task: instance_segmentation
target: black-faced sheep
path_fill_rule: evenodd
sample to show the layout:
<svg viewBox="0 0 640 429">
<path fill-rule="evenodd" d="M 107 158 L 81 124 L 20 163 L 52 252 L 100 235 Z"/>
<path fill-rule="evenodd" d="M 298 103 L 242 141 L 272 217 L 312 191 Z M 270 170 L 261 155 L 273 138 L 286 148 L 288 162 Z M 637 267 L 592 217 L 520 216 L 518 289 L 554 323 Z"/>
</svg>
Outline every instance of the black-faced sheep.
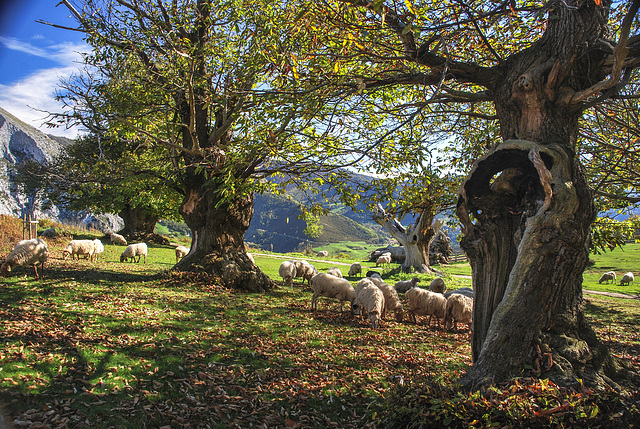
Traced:
<svg viewBox="0 0 640 429">
<path fill-rule="evenodd" d="M 410 289 L 416 286 L 419 282 L 419 278 L 415 277 L 410 280 L 399 281 L 395 283 L 394 287 L 397 292 L 400 293 L 405 293 Z"/>
<path fill-rule="evenodd" d="M 358 262 L 354 262 L 350 267 L 348 272 L 348 276 L 351 277 L 362 274 L 362 267 L 360 263 Z"/>
<path fill-rule="evenodd" d="M 616 274 L 614 271 L 610 271 L 604 273 L 599 280 L 599 284 L 601 284 L 604 282 L 609 283 L 610 280 L 613 283 L 617 282 L 616 281 Z"/>
<path fill-rule="evenodd" d="M 340 301 L 340 310 L 342 311 L 344 302 L 347 301 L 351 304 L 353 304 L 355 297 L 355 290 L 348 280 L 330 275 L 326 273 L 320 273 L 313 276 L 310 280 L 310 284 L 313 289 L 313 295 L 311 305 L 312 310 L 317 310 L 317 300 L 319 296 L 337 299 Z"/>
<path fill-rule="evenodd" d="M 332 267 L 328 269 L 327 273 L 339 278 L 343 278 L 343 276 L 341 270 L 337 267 Z"/>
<path fill-rule="evenodd" d="M 452 294 L 447 298 L 445 316 L 445 329 L 449 330 L 453 326 L 457 331 L 457 322 L 466 323 L 471 331 L 473 307 L 473 299 L 460 294 Z"/>
<path fill-rule="evenodd" d="M 294 277 L 296 277 L 296 267 L 294 263 L 290 261 L 283 261 L 279 268 L 279 274 L 283 279 L 286 285 L 291 285 Z"/>
<path fill-rule="evenodd" d="M 447 299 L 441 294 L 418 288 L 411 288 L 405 295 L 407 302 L 409 317 L 416 324 L 416 315 L 429 316 L 428 325 L 429 327 L 431 324 L 432 316 L 436 318 L 438 325 L 440 325 L 445 316 Z"/>
<path fill-rule="evenodd" d="M 91 261 L 93 261 L 96 248 L 93 240 L 71 240 L 63 250 L 62 253 L 64 261 L 71 255 L 72 259 L 79 259 L 80 256 L 85 256 L 89 257 Z"/>
<path fill-rule="evenodd" d="M 116 233 L 111 233 L 110 236 L 110 240 L 112 244 L 118 245 L 122 245 L 126 246 L 127 245 L 127 241 L 126 240 L 123 236 Z"/>
<path fill-rule="evenodd" d="M 136 243 L 128 245 L 124 252 L 120 255 L 120 262 L 124 262 L 131 258 L 131 262 L 135 262 L 139 263 L 141 258 L 144 257 L 144 262 L 146 265 L 146 259 L 148 251 L 147 245 L 144 243 Z M 137 255 L 137 260 L 135 259 Z"/>
<path fill-rule="evenodd" d="M 429 286 L 429 290 L 433 292 L 444 294 L 446 291 L 446 286 L 443 279 L 438 277 L 431 282 Z"/>
<path fill-rule="evenodd" d="M 352 309 L 355 313 L 359 313 L 364 316 L 364 313 L 366 313 L 370 321 L 372 328 L 377 328 L 380 324 L 381 318 L 385 305 L 385 300 L 383 292 L 379 288 L 372 284 L 366 284 L 359 289 L 354 302 L 352 305 Z"/>
<path fill-rule="evenodd" d="M 41 264 L 41 275 L 44 276 L 44 265 L 47 260 L 49 255 L 49 251 L 47 243 L 44 240 L 36 238 L 37 239 L 23 240 L 16 244 L 12 252 L 9 254 L 0 268 L 0 273 L 3 275 L 7 275 L 15 266 L 22 266 L 33 265 L 36 279 L 40 278 L 38 274 L 37 264 Z"/>
<path fill-rule="evenodd" d="M 404 316 L 404 310 L 402 302 L 395 288 L 385 282 L 381 279 L 376 277 L 369 278 L 383 293 L 385 301 L 385 304 L 382 315 L 383 320 L 388 312 L 394 312 L 396 321 L 401 322 Z"/>
<path fill-rule="evenodd" d="M 175 248 L 176 264 L 180 261 L 179 260 L 186 256 L 189 253 L 190 249 L 185 246 L 180 245 Z"/>
<path fill-rule="evenodd" d="M 627 286 L 632 282 L 634 281 L 634 275 L 632 272 L 629 272 L 625 273 L 621 280 L 620 285 L 627 285 Z"/>
</svg>

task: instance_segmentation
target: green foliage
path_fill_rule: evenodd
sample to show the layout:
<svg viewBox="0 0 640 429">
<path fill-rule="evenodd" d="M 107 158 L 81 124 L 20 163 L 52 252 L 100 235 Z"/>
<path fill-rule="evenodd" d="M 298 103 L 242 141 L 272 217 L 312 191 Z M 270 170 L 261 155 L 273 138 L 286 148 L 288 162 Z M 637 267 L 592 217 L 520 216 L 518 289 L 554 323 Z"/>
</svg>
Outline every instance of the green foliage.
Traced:
<svg viewBox="0 0 640 429">
<path fill-rule="evenodd" d="M 622 221 L 605 217 L 601 217 L 596 220 L 592 226 L 591 243 L 591 251 L 597 254 L 608 250 L 610 251 L 618 247 L 622 248 L 624 244 L 634 239 L 637 235 L 637 231 L 640 230 L 640 216 L 635 216 Z"/>
</svg>

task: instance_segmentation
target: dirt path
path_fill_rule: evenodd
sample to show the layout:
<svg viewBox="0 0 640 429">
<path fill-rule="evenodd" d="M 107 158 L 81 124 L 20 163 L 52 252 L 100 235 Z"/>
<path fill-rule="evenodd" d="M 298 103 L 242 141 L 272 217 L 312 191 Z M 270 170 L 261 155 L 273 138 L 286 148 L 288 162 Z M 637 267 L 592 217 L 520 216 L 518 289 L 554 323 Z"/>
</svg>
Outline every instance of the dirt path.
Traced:
<svg viewBox="0 0 640 429">
<path fill-rule="evenodd" d="M 638 295 L 634 295 L 621 293 L 611 292 L 598 291 L 590 290 L 583 289 L 583 292 L 591 294 L 603 295 L 613 297 L 627 299 L 633 299 L 640 300 L 640 296 Z"/>
</svg>

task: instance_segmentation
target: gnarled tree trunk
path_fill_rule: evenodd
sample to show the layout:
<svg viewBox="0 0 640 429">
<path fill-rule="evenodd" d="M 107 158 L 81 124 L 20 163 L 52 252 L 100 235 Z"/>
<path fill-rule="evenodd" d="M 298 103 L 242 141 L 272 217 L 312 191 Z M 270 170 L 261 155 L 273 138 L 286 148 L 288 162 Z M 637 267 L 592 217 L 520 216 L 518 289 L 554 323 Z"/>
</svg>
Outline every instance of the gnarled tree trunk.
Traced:
<svg viewBox="0 0 640 429">
<path fill-rule="evenodd" d="M 268 290 L 275 286 L 272 280 L 253 264 L 247 255 L 244 245 L 244 236 L 253 214 L 253 194 L 248 194 L 216 205 L 219 201 L 212 190 L 203 186 L 188 189 L 180 210 L 183 217 L 193 234 L 191 252 L 175 265 L 175 269 L 188 271 L 201 270 L 220 276 L 225 286 L 254 292 Z"/>
<path fill-rule="evenodd" d="M 143 207 L 134 207 L 127 203 L 119 213 L 124 222 L 124 229 L 118 232 L 130 241 L 137 241 L 149 243 L 165 244 L 169 244 L 169 240 L 155 233 L 154 229 L 159 217 Z"/>
<path fill-rule="evenodd" d="M 405 251 L 405 259 L 402 266 L 402 272 L 433 272 L 429 262 L 429 249 L 433 240 L 442 226 L 441 222 L 433 220 L 435 215 L 429 211 L 425 210 L 421 213 L 418 220 L 412 225 L 405 227 L 392 215 L 387 213 L 380 204 L 373 216 L 373 220 L 380 225 L 394 238 L 402 245 Z"/>
</svg>

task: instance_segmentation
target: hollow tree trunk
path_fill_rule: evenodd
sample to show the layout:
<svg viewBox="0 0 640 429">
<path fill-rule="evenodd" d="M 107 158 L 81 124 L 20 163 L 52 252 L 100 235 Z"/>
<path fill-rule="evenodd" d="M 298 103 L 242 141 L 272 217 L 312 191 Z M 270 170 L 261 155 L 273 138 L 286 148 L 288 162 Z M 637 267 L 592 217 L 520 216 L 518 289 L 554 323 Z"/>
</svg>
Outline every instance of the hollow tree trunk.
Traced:
<svg viewBox="0 0 640 429">
<path fill-rule="evenodd" d="M 244 245 L 244 236 L 253 214 L 253 195 L 249 194 L 220 204 L 216 207 L 218 200 L 211 189 L 205 190 L 201 187 L 188 189 L 180 209 L 180 213 L 193 233 L 191 251 L 173 268 L 183 271 L 197 271 L 202 270 L 220 277 L 223 284 L 228 287 L 254 292 L 268 290 L 275 286 L 272 280 L 253 264 L 247 255 Z"/>
<path fill-rule="evenodd" d="M 575 154 L 581 106 L 571 102 L 571 91 L 583 90 L 590 82 L 582 76 L 588 76 L 596 82 L 605 76 L 596 72 L 601 63 L 582 50 L 594 45 L 604 21 L 597 6 L 583 1 L 578 8 L 561 7 L 558 11 L 559 18 L 550 22 L 544 37 L 530 48 L 513 56 L 496 68 L 497 79 L 493 93 L 504 142 L 477 161 L 460 190 L 457 213 L 463 225 L 462 246 L 470 260 L 475 294 L 472 339 L 473 365 L 461 381 L 468 387 L 474 389 L 520 376 L 539 375 L 564 385 L 578 384 L 578 378 L 591 385 L 614 385 L 625 377 L 632 377 L 599 341 L 583 316 L 582 275 L 588 261 L 590 228 L 596 213 L 583 170 Z"/>
<path fill-rule="evenodd" d="M 438 221 L 433 221 L 435 215 L 431 212 L 426 210 L 421 213 L 418 221 L 414 224 L 407 227 L 402 226 L 398 220 L 390 214 L 386 213 L 383 207 L 379 205 L 373 216 L 374 221 L 379 224 L 394 238 L 403 246 L 405 253 L 405 259 L 401 268 L 403 272 L 433 272 L 429 262 L 429 249 L 431 244 L 443 224 Z"/>
</svg>

